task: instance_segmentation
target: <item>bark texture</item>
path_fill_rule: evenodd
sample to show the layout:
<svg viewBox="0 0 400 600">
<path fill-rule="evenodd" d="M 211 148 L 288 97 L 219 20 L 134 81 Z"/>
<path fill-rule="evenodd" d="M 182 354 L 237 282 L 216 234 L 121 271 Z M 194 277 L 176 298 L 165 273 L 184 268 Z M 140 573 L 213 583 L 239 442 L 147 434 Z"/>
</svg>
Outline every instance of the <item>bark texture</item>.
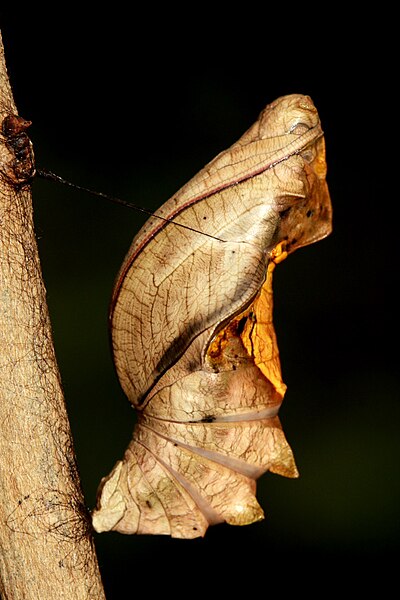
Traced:
<svg viewBox="0 0 400 600">
<path fill-rule="evenodd" d="M 6 72 L 3 47 L 0 35 L 0 124 L 4 124 L 0 132 L 0 592 L 2 600 L 105 599 L 92 538 L 90 520 L 85 507 L 76 465 L 69 423 L 53 346 L 51 330 L 33 224 L 29 177 L 32 173 L 33 157 L 29 140 L 20 122 L 3 120 L 17 114 Z"/>
</svg>

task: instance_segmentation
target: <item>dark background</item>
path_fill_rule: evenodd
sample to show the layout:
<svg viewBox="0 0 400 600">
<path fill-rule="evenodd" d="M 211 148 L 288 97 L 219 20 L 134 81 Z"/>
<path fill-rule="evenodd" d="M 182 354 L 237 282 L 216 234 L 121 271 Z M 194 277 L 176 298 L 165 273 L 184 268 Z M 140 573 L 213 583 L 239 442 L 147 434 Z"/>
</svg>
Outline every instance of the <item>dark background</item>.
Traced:
<svg viewBox="0 0 400 600">
<path fill-rule="evenodd" d="M 267 514 L 264 522 L 240 529 L 222 525 L 209 529 L 204 540 L 184 541 L 160 537 L 130 537 L 112 533 L 94 536 L 108 599 L 134 597 L 136 582 L 146 581 L 150 591 L 180 592 L 184 574 L 198 592 L 212 590 L 216 580 L 226 595 L 240 582 L 265 590 L 274 582 L 284 591 L 299 586 L 315 591 L 379 581 L 383 587 L 395 573 L 391 564 L 399 550 L 399 382 L 396 345 L 396 295 L 389 290 L 397 274 L 396 234 L 392 231 L 398 192 L 383 136 L 397 125 L 397 107 L 391 83 L 389 15 L 320 14 L 309 6 L 285 7 L 280 14 L 246 5 L 217 17 L 215 8 L 201 5 L 176 15 L 151 5 L 134 14 L 116 5 L 85 17 L 76 8 L 28 11 L 0 10 L 0 22 L 10 78 L 20 115 L 33 121 L 30 131 L 38 164 L 67 178 L 154 210 L 219 152 L 235 141 L 255 120 L 263 107 L 281 94 L 309 93 L 319 111 L 326 137 L 329 185 L 334 209 L 334 233 L 326 240 L 297 252 L 278 268 L 275 280 L 275 320 L 287 393 L 279 414 L 302 476 L 295 481 L 268 474 L 259 480 L 258 497 Z M 107 310 L 114 279 L 131 240 L 145 219 L 141 214 L 46 181 L 36 180 L 33 186 L 35 222 L 55 340 L 86 501 L 92 509 L 98 483 L 122 455 L 130 437 L 135 416 L 115 377 L 108 340 Z"/>
</svg>

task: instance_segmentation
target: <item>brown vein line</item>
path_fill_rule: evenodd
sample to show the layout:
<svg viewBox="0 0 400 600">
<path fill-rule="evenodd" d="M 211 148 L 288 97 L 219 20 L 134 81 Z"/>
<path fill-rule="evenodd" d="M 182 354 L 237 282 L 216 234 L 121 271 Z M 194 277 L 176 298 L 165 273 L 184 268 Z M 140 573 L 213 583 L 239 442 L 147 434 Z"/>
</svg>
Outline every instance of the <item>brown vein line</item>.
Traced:
<svg viewBox="0 0 400 600">
<path fill-rule="evenodd" d="M 136 440 L 135 441 L 143 446 L 166 471 L 170 473 L 174 480 L 178 482 L 179 486 L 177 488 L 180 494 L 186 502 L 179 488 L 182 487 L 193 500 L 198 509 L 203 515 L 206 521 L 210 524 L 220 522 L 223 520 L 209 503 L 202 497 L 200 493 L 193 489 L 194 487 L 184 476 L 176 472 L 171 466 L 167 464 L 161 459 L 145 444 L 142 441 Z M 170 442 L 171 440 L 161 435 L 150 428 L 147 428 L 152 432 L 162 438 Z M 215 515 L 210 519 L 210 515 Z M 176 443 L 180 446 L 182 444 Z M 162 504 L 161 499 L 160 502 Z"/>
</svg>

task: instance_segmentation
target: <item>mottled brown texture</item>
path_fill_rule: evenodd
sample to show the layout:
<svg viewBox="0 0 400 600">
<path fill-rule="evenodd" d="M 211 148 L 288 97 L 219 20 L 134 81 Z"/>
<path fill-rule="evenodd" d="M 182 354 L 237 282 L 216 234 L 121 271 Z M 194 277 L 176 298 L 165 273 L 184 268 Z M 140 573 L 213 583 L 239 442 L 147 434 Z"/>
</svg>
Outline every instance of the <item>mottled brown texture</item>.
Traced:
<svg viewBox="0 0 400 600">
<path fill-rule="evenodd" d="M 204 535 L 208 525 L 224 521 L 241 526 L 264 518 L 255 496 L 255 480 L 267 470 L 291 477 L 298 476 L 294 460 L 277 415 L 286 387 L 282 381 L 277 343 L 272 320 L 272 279 L 274 267 L 295 249 L 325 237 L 331 231 L 331 207 L 327 184 L 323 133 L 317 112 L 309 96 L 293 95 L 280 98 L 265 108 L 256 123 L 229 149 L 221 153 L 155 213 L 174 222 L 161 222 L 151 217 L 134 239 L 117 278 L 110 317 L 115 365 L 123 389 L 138 412 L 138 423 L 125 456 L 101 484 L 93 522 L 98 532 L 112 529 L 127 533 L 161 533 L 187 538 Z M 197 230 L 199 234 L 177 226 L 176 222 Z"/>
</svg>

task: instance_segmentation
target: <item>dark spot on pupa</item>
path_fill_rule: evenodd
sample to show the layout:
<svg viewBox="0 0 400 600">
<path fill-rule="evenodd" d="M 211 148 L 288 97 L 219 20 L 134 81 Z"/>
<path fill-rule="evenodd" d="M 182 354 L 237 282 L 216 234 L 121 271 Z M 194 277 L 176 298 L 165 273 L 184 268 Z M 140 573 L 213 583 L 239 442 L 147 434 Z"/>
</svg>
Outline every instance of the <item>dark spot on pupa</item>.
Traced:
<svg viewBox="0 0 400 600">
<path fill-rule="evenodd" d="M 151 502 L 148 500 L 146 500 L 146 506 L 149 508 L 153 507 L 152 506 Z"/>
<path fill-rule="evenodd" d="M 292 207 L 287 207 L 289 208 L 284 209 L 279 212 L 279 215 L 281 219 L 285 218 L 288 213 L 290 212 L 291 208 Z"/>
<path fill-rule="evenodd" d="M 201 420 L 201 422 L 206 423 L 210 423 L 214 421 L 215 420 L 215 416 L 211 415 L 210 415 L 203 417 Z"/>
<path fill-rule="evenodd" d="M 314 212 L 314 211 L 310 209 L 311 210 L 308 210 L 306 214 L 307 218 L 309 218 L 313 216 Z"/>
<path fill-rule="evenodd" d="M 244 329 L 247 319 L 247 317 L 243 317 L 238 321 L 237 326 L 237 331 L 236 329 L 237 335 L 241 335 L 243 333 Z"/>
</svg>

